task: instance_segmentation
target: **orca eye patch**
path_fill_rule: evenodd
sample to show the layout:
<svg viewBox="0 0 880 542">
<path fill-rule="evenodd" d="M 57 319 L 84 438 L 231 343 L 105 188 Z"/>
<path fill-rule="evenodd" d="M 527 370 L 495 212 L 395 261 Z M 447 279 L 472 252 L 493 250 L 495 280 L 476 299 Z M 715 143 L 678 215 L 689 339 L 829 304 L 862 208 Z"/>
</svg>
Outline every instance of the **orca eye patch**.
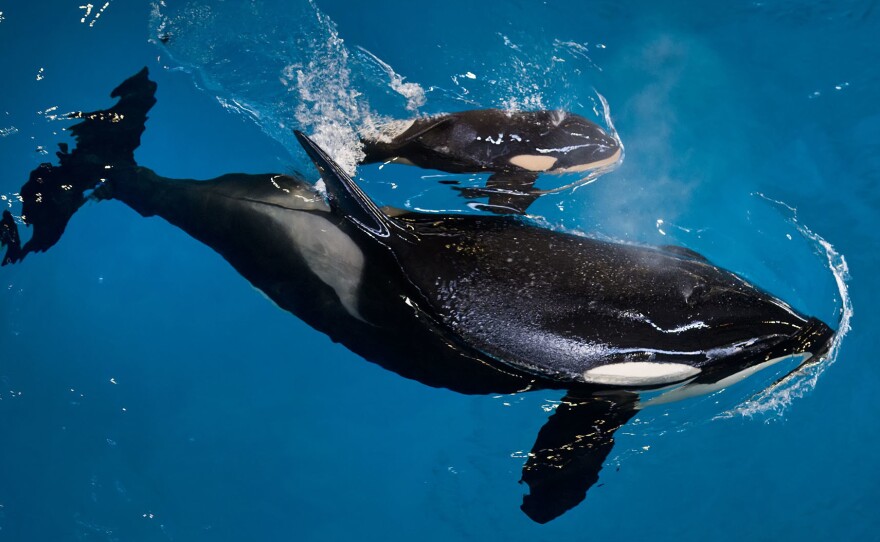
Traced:
<svg viewBox="0 0 880 542">
<path fill-rule="evenodd" d="M 514 165 L 530 171 L 545 171 L 553 167 L 557 161 L 557 158 L 551 156 L 533 155 L 518 155 L 510 158 L 509 162 Z"/>
<path fill-rule="evenodd" d="M 679 382 L 695 376 L 700 373 L 700 369 L 689 365 L 677 363 L 662 363 L 638 361 L 608 364 L 585 371 L 584 380 L 590 383 L 612 385 L 636 385 L 643 386 Z"/>
</svg>

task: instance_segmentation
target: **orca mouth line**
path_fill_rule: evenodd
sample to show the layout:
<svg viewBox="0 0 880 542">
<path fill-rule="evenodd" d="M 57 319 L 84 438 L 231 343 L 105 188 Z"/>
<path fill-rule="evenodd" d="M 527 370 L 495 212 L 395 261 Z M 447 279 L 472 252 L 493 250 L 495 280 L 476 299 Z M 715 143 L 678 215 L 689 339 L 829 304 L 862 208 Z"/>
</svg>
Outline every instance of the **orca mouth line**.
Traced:
<svg viewBox="0 0 880 542">
<path fill-rule="evenodd" d="M 806 326 L 791 339 L 796 344 L 802 345 L 804 349 L 802 353 L 807 356 L 800 363 L 758 394 L 764 394 L 776 389 L 804 371 L 823 362 L 827 356 L 831 354 L 837 334 L 821 321 L 815 318 L 811 318 Z"/>
<path fill-rule="evenodd" d="M 818 318 L 809 318 L 799 330 L 790 336 L 759 339 L 749 346 L 744 348 L 741 353 L 732 355 L 728 362 L 704 367 L 704 371 L 694 382 L 698 384 L 713 384 L 726 379 L 734 374 L 749 370 L 753 367 L 761 366 L 772 360 L 779 360 L 796 356 L 804 356 L 804 358 L 792 372 L 800 370 L 805 364 L 815 363 L 827 353 L 833 341 L 835 332 Z"/>
<path fill-rule="evenodd" d="M 801 329 L 788 339 L 773 347 L 765 354 L 770 358 L 777 357 L 781 355 L 795 353 L 808 353 L 812 355 L 812 359 L 816 359 L 826 354 L 831 346 L 835 332 L 823 322 L 812 316 Z"/>
<path fill-rule="evenodd" d="M 796 366 L 778 379 L 766 389 L 771 389 L 808 366 L 817 364 L 828 351 L 834 337 L 834 331 L 821 321 L 815 318 L 810 318 L 804 327 L 790 337 L 782 340 L 765 349 L 757 345 L 757 353 L 750 347 L 751 353 L 744 354 L 749 363 L 740 363 L 737 370 L 731 371 L 729 366 L 717 367 L 689 380 L 675 384 L 669 387 L 649 391 L 639 400 L 637 408 L 641 409 L 650 406 L 674 402 L 691 397 L 705 395 L 728 387 L 786 359 L 799 358 Z M 654 394 L 661 391 L 660 395 Z"/>
</svg>

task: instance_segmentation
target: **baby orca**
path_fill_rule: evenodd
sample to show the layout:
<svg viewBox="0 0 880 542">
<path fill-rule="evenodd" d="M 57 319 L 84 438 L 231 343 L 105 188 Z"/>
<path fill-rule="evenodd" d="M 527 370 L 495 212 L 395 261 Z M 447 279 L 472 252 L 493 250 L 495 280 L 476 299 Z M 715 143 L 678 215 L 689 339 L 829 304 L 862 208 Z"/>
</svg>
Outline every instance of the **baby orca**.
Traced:
<svg viewBox="0 0 880 542">
<path fill-rule="evenodd" d="M 84 120 L 70 129 L 78 144 L 72 152 L 62 147 L 59 165 L 40 164 L 23 187 L 23 222 L 35 231 L 23 247 L 17 225 L 7 210 L 0 221 L 0 243 L 8 247 L 3 264 L 18 262 L 31 252 L 46 250 L 59 240 L 68 221 L 87 198 L 121 201 L 143 216 L 159 216 L 212 248 L 275 303 L 369 361 L 424 384 L 470 394 L 507 393 L 540 389 L 566 390 L 565 398 L 538 434 L 524 467 L 521 480 L 530 486 L 521 508 L 533 520 L 544 524 L 580 503 L 595 481 L 614 443 L 613 433 L 650 402 L 639 402 L 639 392 L 666 389 L 681 396 L 716 389 L 784 359 L 810 360 L 825 353 L 834 332 L 821 321 L 802 315 L 779 299 L 688 250 L 614 243 L 537 227 L 519 217 L 504 215 L 389 213 L 379 207 L 306 135 L 296 134 L 324 180 L 327 196 L 302 179 L 279 174 L 231 174 L 207 181 L 168 179 L 136 164 L 133 158 L 156 87 L 144 70 L 113 91 L 121 100 L 109 110 L 74 115 Z"/>
<path fill-rule="evenodd" d="M 366 156 L 362 163 L 370 163 L 390 161 L 453 173 L 492 173 L 485 188 L 462 190 L 461 195 L 470 198 L 489 197 L 489 204 L 481 206 L 494 212 L 524 214 L 527 208 L 542 192 L 532 187 L 540 173 L 597 172 L 606 171 L 615 166 L 623 158 L 620 142 L 594 123 L 578 115 L 562 111 L 547 111 L 514 112 L 495 109 L 466 111 L 389 123 L 376 133 L 362 139 Z"/>
</svg>

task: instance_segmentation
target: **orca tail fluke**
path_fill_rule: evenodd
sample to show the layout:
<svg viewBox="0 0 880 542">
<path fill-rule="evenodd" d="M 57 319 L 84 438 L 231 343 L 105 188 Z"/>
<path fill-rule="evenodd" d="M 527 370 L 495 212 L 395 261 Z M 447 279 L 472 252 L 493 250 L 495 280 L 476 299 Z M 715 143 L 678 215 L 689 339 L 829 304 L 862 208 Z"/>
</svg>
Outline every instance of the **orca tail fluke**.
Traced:
<svg viewBox="0 0 880 542">
<path fill-rule="evenodd" d="M 31 172 L 29 178 L 20 191 L 22 203 L 20 222 L 33 227 L 33 235 L 22 247 L 17 225 L 10 212 L 5 211 L 0 225 L 0 246 L 8 247 L 0 265 L 21 261 L 29 252 L 42 252 L 57 243 L 74 213 L 86 202 L 89 192 L 113 176 L 114 170 L 129 169 L 135 166 L 134 151 L 139 146 L 148 112 L 155 103 L 156 84 L 148 78 L 148 69 L 144 68 L 112 91 L 111 97 L 120 99 L 113 107 L 104 110 L 69 113 L 68 118 L 83 120 L 68 129 L 75 139 L 76 147 L 70 152 L 66 143 L 59 144 L 58 165 L 43 163 Z"/>
</svg>

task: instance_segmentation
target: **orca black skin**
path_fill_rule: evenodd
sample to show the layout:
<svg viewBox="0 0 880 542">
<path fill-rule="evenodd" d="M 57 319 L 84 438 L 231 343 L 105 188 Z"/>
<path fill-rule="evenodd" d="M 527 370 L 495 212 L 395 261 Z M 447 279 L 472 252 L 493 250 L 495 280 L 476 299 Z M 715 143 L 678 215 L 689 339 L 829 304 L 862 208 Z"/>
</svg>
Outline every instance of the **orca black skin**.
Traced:
<svg viewBox="0 0 880 542">
<path fill-rule="evenodd" d="M 483 207 L 494 212 L 523 214 L 527 208 L 542 192 L 532 187 L 540 173 L 582 172 L 608 169 L 618 163 L 622 156 L 621 143 L 594 123 L 581 116 L 566 112 L 545 110 L 522 112 L 484 109 L 392 122 L 377 134 L 362 138 L 365 155 L 363 163 L 393 161 L 453 173 L 474 173 L 491 172 L 486 188 L 463 190 L 462 195 L 469 198 L 489 197 L 489 205 Z"/>
<path fill-rule="evenodd" d="M 144 216 L 159 216 L 215 250 L 275 303 L 373 363 L 428 385 L 470 394 L 508 393 L 538 389 L 566 390 L 565 399 L 541 430 L 523 469 L 522 480 L 530 487 L 521 507 L 531 519 L 544 524 L 584 500 L 612 447 L 614 432 L 647 403 L 640 403 L 638 392 L 676 386 L 659 400 L 711 390 L 766 365 L 794 356 L 805 361 L 824 354 L 834 333 L 824 322 L 803 316 L 778 299 L 687 249 L 645 247 L 604 241 L 539 228 L 515 216 L 406 213 L 392 216 L 381 209 L 307 136 L 296 134 L 327 184 L 327 198 L 303 180 L 281 174 L 233 174 L 206 181 L 168 179 L 136 164 L 133 157 L 155 89 L 144 70 L 113 91 L 121 99 L 113 109 L 75 116 L 85 120 L 71 128 L 78 148 L 59 153 L 60 165 L 41 164 L 22 189 L 24 222 L 35 229 L 31 240 L 22 247 L 14 217 L 6 210 L 0 223 L 0 243 L 8 247 L 3 263 L 14 263 L 57 242 L 68 221 L 94 187 L 93 198 L 119 200 Z"/>
</svg>

